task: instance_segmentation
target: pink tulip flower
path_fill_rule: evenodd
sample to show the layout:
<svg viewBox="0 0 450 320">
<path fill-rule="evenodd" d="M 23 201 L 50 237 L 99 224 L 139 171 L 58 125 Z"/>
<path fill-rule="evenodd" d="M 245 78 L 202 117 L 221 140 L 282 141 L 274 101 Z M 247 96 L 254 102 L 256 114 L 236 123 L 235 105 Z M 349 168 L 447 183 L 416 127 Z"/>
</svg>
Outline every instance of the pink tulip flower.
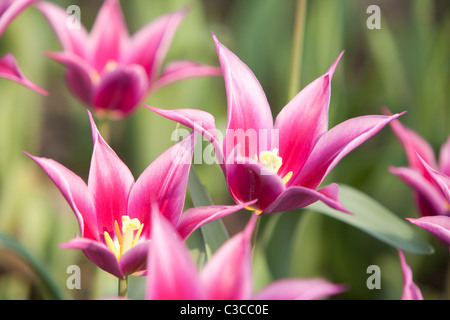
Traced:
<svg viewBox="0 0 450 320">
<path fill-rule="evenodd" d="M 123 117 L 134 111 L 142 100 L 152 91 L 175 81 L 191 77 L 220 75 L 220 68 L 200 64 L 185 60 L 168 63 L 162 70 L 163 62 L 176 31 L 186 14 L 188 10 L 181 10 L 161 16 L 138 31 L 133 36 L 129 35 L 124 19 L 119 0 L 105 0 L 100 10 L 90 33 L 81 25 L 77 28 L 67 23 L 68 16 L 65 10 L 49 2 L 40 2 L 35 5 L 43 13 L 51 25 L 59 39 L 64 51 L 56 53 L 48 53 L 49 57 L 64 65 L 66 69 L 66 80 L 68 87 L 73 94 L 94 110 L 97 115 L 107 115 L 111 117 Z"/>
<path fill-rule="evenodd" d="M 64 248 L 80 249 L 93 262 L 102 269 L 122 279 L 128 275 L 145 271 L 149 244 L 152 237 L 152 226 L 151 203 L 156 202 L 165 218 L 171 223 L 183 239 L 187 238 L 195 229 L 210 221 L 217 219 L 240 209 L 244 206 L 215 206 L 191 208 L 182 213 L 194 144 L 194 133 L 165 151 L 146 169 L 136 181 L 128 168 L 102 138 L 89 112 L 93 138 L 93 152 L 87 186 L 81 178 L 57 162 L 51 159 L 30 156 L 48 175 L 58 188 L 72 209 L 78 221 L 81 235 L 60 246 Z"/>
<path fill-rule="evenodd" d="M 14 56 L 10 53 L 7 53 L 0 58 L 0 77 L 8 79 L 44 95 L 47 95 L 48 93 L 32 82 L 26 77 L 20 69 Z M 0 0 L 0 37 L 1 37 L 6 28 L 14 18 L 29 6 L 36 0 Z"/>
<path fill-rule="evenodd" d="M 421 214 L 420 218 L 407 218 L 407 220 L 427 230 L 449 245 L 450 245 L 450 138 L 444 143 L 440 149 L 439 158 L 437 162 L 432 146 L 426 140 L 414 131 L 405 127 L 400 121 L 396 120 L 390 123 L 393 130 L 404 147 L 409 163 L 409 167 L 390 167 L 390 171 L 400 177 L 407 185 L 411 187 L 414 193 L 414 198 L 418 209 Z"/>
<path fill-rule="evenodd" d="M 400 115 L 389 116 L 375 115 L 352 118 L 328 130 L 328 111 L 330 99 L 330 83 L 340 56 L 327 72 L 307 86 L 290 101 L 277 116 L 274 124 L 271 110 L 261 85 L 249 68 L 214 36 L 217 51 L 225 83 L 228 107 L 228 120 L 222 148 L 219 142 L 218 135 L 213 116 L 207 112 L 191 109 L 165 110 L 152 107 L 147 107 L 159 114 L 201 132 L 214 146 L 216 156 L 222 168 L 231 194 L 236 202 L 240 203 L 257 200 L 249 209 L 261 214 L 266 214 L 291 210 L 304 207 L 319 200 L 336 209 L 346 211 L 338 198 L 338 186 L 334 183 L 317 190 L 325 177 L 345 155 L 378 132 L 388 123 Z"/>
<path fill-rule="evenodd" d="M 409 163 L 409 167 L 390 167 L 390 172 L 396 175 L 412 188 L 417 208 L 422 216 L 446 215 L 450 215 L 450 206 L 448 200 L 439 185 L 435 183 L 431 171 L 439 171 L 444 175 L 450 175 L 450 137 L 447 141 L 441 148 L 439 157 L 439 161 L 437 161 L 432 147 L 424 138 L 414 131 L 404 126 L 400 121 L 396 120 L 390 124 L 394 132 L 403 146 Z"/>
<path fill-rule="evenodd" d="M 231 238 L 221 246 L 207 262 L 201 271 L 199 272 L 182 240 L 169 221 L 154 209 L 152 230 L 153 238 L 148 257 L 148 263 L 149 267 L 147 281 L 146 298 L 150 300 L 247 300 L 251 299 L 264 300 L 304 300 L 319 299 L 340 293 L 345 290 L 345 286 L 331 283 L 321 278 L 305 279 L 289 279 L 279 280 L 269 285 L 256 294 L 253 293 L 251 267 L 251 240 L 256 216 L 252 215 L 251 219 L 245 229 Z"/>
<path fill-rule="evenodd" d="M 422 294 L 418 286 L 413 282 L 413 278 L 412 271 L 406 261 L 403 251 L 398 250 L 402 271 L 404 283 L 403 288 L 402 296 L 401 300 L 423 300 Z"/>
</svg>

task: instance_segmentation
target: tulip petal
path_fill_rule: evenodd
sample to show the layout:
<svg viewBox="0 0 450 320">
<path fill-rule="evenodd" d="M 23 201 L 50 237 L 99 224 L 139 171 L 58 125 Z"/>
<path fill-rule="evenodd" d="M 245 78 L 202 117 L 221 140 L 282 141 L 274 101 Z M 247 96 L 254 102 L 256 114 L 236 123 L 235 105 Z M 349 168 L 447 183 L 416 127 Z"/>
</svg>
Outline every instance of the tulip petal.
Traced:
<svg viewBox="0 0 450 320">
<path fill-rule="evenodd" d="M 311 300 L 322 299 L 337 294 L 341 293 L 347 289 L 345 285 L 334 284 L 324 279 L 318 278 L 314 278 L 310 279 L 284 279 L 276 281 L 264 288 L 258 293 L 254 297 L 255 300 Z"/>
<path fill-rule="evenodd" d="M 427 172 L 430 176 L 432 180 L 437 186 L 441 192 L 447 200 L 447 203 L 450 203 L 450 177 L 449 177 L 442 173 L 434 169 L 419 156 L 421 155 L 417 155 L 422 164 Z"/>
<path fill-rule="evenodd" d="M 259 201 L 251 206 L 255 210 L 262 211 L 274 201 L 281 194 L 285 191 L 285 185 L 279 176 L 259 162 L 239 155 L 238 145 L 229 157 L 226 164 L 226 176 L 228 187 L 234 199 L 237 203 L 246 203 L 255 200 Z"/>
<path fill-rule="evenodd" d="M 318 138 L 328 130 L 328 114 L 331 92 L 331 79 L 337 65 L 343 53 L 341 54 L 336 61 L 325 74 L 311 83 L 298 93 L 282 110 L 277 117 L 275 123 L 275 130 L 279 130 L 279 154 L 283 160 L 283 164 L 280 170 L 280 175 L 284 176 L 290 172 L 297 173 L 300 171 L 306 161 Z"/>
<path fill-rule="evenodd" d="M 88 58 L 86 47 L 88 40 L 88 35 L 86 30 L 80 23 L 80 26 L 76 28 L 71 28 L 67 23 L 69 16 L 67 12 L 60 7 L 52 3 L 45 1 L 38 1 L 35 5 L 43 14 L 50 24 L 65 51 L 71 52 L 85 59 Z"/>
<path fill-rule="evenodd" d="M 69 51 L 57 53 L 53 52 L 47 53 L 50 58 L 62 64 L 67 67 L 66 76 L 66 81 L 67 85 L 72 92 L 83 102 L 90 105 L 92 100 L 93 94 L 93 77 L 94 71 L 92 67 L 87 64 L 85 60 L 74 54 Z"/>
<path fill-rule="evenodd" d="M 14 18 L 24 10 L 36 0 L 17 0 L 13 1 L 4 1 L 0 6 L 0 38 L 6 28 L 11 22 Z"/>
<path fill-rule="evenodd" d="M 293 186 L 286 188 L 286 190 L 261 213 L 262 215 L 279 212 L 284 212 L 305 207 L 317 201 L 321 201 L 330 207 L 343 212 L 351 214 L 340 202 L 338 196 L 338 185 L 333 183 L 321 189 L 317 190 L 299 186 Z"/>
<path fill-rule="evenodd" d="M 389 167 L 390 172 L 396 175 L 414 190 L 414 194 L 415 200 L 420 211 L 423 216 L 444 214 L 447 210 L 445 204 L 446 200 L 436 187 L 415 169 L 403 167 L 399 168 Z"/>
<path fill-rule="evenodd" d="M 439 157 L 439 165 L 440 171 L 444 174 L 448 176 L 450 176 L 450 136 L 445 143 L 442 146 L 440 150 Z"/>
<path fill-rule="evenodd" d="M 423 300 L 422 294 L 420 290 L 417 285 L 413 282 L 413 278 L 412 271 L 408 264 L 406 262 L 403 251 L 399 250 L 398 251 L 400 259 L 403 277 L 404 282 L 402 296 L 401 300 Z"/>
<path fill-rule="evenodd" d="M 193 133 L 187 137 L 169 148 L 150 164 L 141 175 L 136 182 L 130 193 L 129 198 L 128 212 L 147 226 L 143 229 L 143 234 L 146 238 L 150 238 L 151 222 L 151 215 L 152 203 L 156 201 L 161 212 L 175 227 L 178 223 L 183 209 L 189 173 L 193 151 L 195 144 L 195 137 Z"/>
<path fill-rule="evenodd" d="M 199 228 L 204 225 L 210 222 L 224 217 L 228 215 L 236 212 L 248 206 L 252 205 L 256 201 L 253 201 L 248 203 L 236 205 L 228 206 L 222 206 L 218 205 L 199 207 L 194 207 L 187 210 L 181 215 L 181 219 L 176 228 L 178 232 L 183 239 L 187 239 L 191 233 Z"/>
<path fill-rule="evenodd" d="M 167 64 L 162 73 L 151 85 L 151 90 L 155 91 L 160 88 L 171 83 L 188 78 L 197 77 L 216 76 L 222 74 L 221 69 L 217 67 L 201 64 L 192 61 L 184 60 L 178 61 L 173 61 Z"/>
<path fill-rule="evenodd" d="M 82 250 L 86 257 L 103 270 L 110 273 L 118 278 L 123 279 L 125 276 L 120 267 L 117 258 L 114 254 L 108 247 L 103 244 L 99 242 L 84 238 L 76 238 L 60 245 L 61 248 L 68 249 L 75 249 Z"/>
<path fill-rule="evenodd" d="M 99 241 L 99 236 L 97 228 L 97 223 L 93 197 L 85 183 L 81 178 L 65 167 L 51 159 L 35 157 L 28 154 L 27 155 L 32 159 L 44 170 L 60 191 L 72 209 L 78 221 L 80 230 L 83 237 Z"/>
<path fill-rule="evenodd" d="M 154 80 L 159 74 L 161 66 L 169 48 L 176 31 L 178 27 L 187 14 L 187 9 L 183 9 L 164 15 L 151 22 L 142 28 L 136 33 L 132 37 L 127 45 L 128 49 L 121 60 L 123 62 L 127 64 L 137 64 L 143 66 L 150 81 Z"/>
<path fill-rule="evenodd" d="M 139 102 L 143 99 L 148 86 L 148 81 L 142 67 L 137 65 L 127 66 L 119 67 L 112 71 L 103 74 L 99 84 L 97 87 L 94 99 L 93 106 L 96 111 L 99 112 L 113 113 L 116 117 L 122 117 L 134 110 L 138 106 Z"/>
<path fill-rule="evenodd" d="M 442 240 L 450 246 L 450 216 L 437 215 L 439 216 L 430 216 L 422 217 L 417 219 L 411 218 L 407 218 L 408 221 L 424 229 L 433 234 Z"/>
<path fill-rule="evenodd" d="M 152 215 L 153 224 L 151 229 L 152 239 L 148 257 L 148 273 L 146 291 L 146 299 L 153 300 L 196 300 L 205 298 L 204 294 L 201 289 L 199 276 L 196 268 L 183 241 L 170 223 L 159 213 L 157 209 L 154 209 Z"/>
<path fill-rule="evenodd" d="M 145 106 L 149 109 L 155 112 L 160 115 L 177 122 L 192 129 L 201 134 L 209 141 L 213 144 L 216 157 L 219 163 L 224 170 L 224 163 L 223 158 L 222 149 L 220 145 L 214 118 L 211 114 L 202 110 L 190 109 L 183 109 L 167 110 L 153 107 L 149 106 Z"/>
<path fill-rule="evenodd" d="M 235 134 L 240 134 L 240 131 L 245 134 L 254 134 L 256 138 L 248 143 L 244 143 L 240 145 L 240 152 L 243 156 L 253 158 L 255 154 L 259 155 L 260 150 L 272 150 L 271 137 L 273 126 L 273 120 L 271 110 L 264 92 L 259 82 L 251 70 L 232 52 L 219 42 L 215 36 L 213 35 L 224 79 L 226 90 L 228 110 L 227 118 L 228 117 L 226 134 L 223 144 L 224 156 L 227 158 L 236 145 L 235 138 Z"/>
<path fill-rule="evenodd" d="M 94 144 L 88 182 L 88 187 L 91 191 L 93 195 L 97 214 L 98 225 L 103 227 L 102 231 L 106 231 L 110 234 L 114 234 L 114 220 L 121 221 L 122 215 L 127 215 L 127 209 L 128 197 L 130 190 L 134 183 L 134 177 L 126 165 L 121 161 L 117 155 L 104 140 L 101 136 L 97 128 L 90 112 L 89 112 L 93 141 Z"/>
<path fill-rule="evenodd" d="M 252 215 L 245 229 L 231 238 L 218 249 L 204 267 L 201 274 L 201 280 L 207 291 L 208 299 L 215 300 L 242 300 L 249 299 L 252 294 L 251 261 L 251 239 L 257 217 L 256 215 Z"/>
<path fill-rule="evenodd" d="M 391 121 L 401 115 L 397 114 L 392 116 L 364 116 L 350 119 L 339 124 L 334 127 L 321 136 L 314 147 L 303 168 L 298 174 L 294 173 L 293 177 L 288 183 L 288 185 L 299 185 L 311 188 L 316 188 L 322 181 L 325 177 L 343 157 L 378 132 Z"/>
<path fill-rule="evenodd" d="M 151 241 L 147 240 L 140 242 L 127 251 L 121 256 L 119 261 L 120 267 L 124 275 L 133 274 L 140 274 L 146 270 L 147 265 L 148 255 L 149 249 L 151 245 Z"/>
<path fill-rule="evenodd" d="M 418 153 L 432 168 L 437 168 L 435 156 L 433 149 L 429 143 L 418 134 L 414 131 L 406 127 L 398 120 L 390 121 L 390 126 L 402 144 L 405 150 L 410 166 L 411 167 L 416 169 L 423 173 L 424 170 L 417 156 Z M 385 113 L 390 114 L 386 110 Z"/>
<path fill-rule="evenodd" d="M 0 58 L 0 77 L 6 78 L 10 80 L 18 83 L 43 95 L 48 95 L 48 93 L 32 82 L 23 74 L 19 67 L 15 58 L 11 53 L 4 54 L 4 56 Z"/>
<path fill-rule="evenodd" d="M 111 61 L 117 62 L 121 54 L 121 50 L 128 40 L 128 31 L 124 19 L 119 0 L 105 0 L 97 15 L 95 22 L 92 28 L 90 36 L 91 46 L 91 57 L 92 65 L 100 74 L 108 62 Z"/>
</svg>

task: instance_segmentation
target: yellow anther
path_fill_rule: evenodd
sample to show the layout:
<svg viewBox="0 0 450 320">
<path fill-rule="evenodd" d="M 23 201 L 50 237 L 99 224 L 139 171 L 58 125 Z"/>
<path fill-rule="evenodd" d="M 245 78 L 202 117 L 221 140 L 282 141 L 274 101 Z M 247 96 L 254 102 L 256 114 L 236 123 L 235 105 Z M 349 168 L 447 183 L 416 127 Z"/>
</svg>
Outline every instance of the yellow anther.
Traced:
<svg viewBox="0 0 450 320">
<path fill-rule="evenodd" d="M 117 62 L 113 60 L 109 60 L 106 64 L 104 68 L 104 71 L 110 72 L 115 70 L 116 69 L 118 64 L 117 63 Z"/>
<path fill-rule="evenodd" d="M 253 212 L 257 215 L 259 215 L 263 212 L 261 211 L 256 209 L 250 206 L 247 206 L 244 208 L 250 211 L 255 211 Z"/>
<path fill-rule="evenodd" d="M 284 178 L 282 178 L 283 183 L 286 184 L 287 184 L 287 183 L 292 177 L 293 173 L 291 170 L 289 173 L 284 176 Z"/>
<path fill-rule="evenodd" d="M 117 257 L 119 258 L 119 253 L 118 253 L 114 243 L 107 231 L 104 232 L 104 237 L 106 242 L 108 246 L 113 252 L 116 256 Z"/>
<path fill-rule="evenodd" d="M 144 224 L 142 223 L 140 226 L 140 227 L 135 236 L 132 244 L 132 247 L 136 244 L 141 234 Z"/>
<path fill-rule="evenodd" d="M 130 217 L 125 215 L 121 217 L 122 223 L 122 229 L 120 230 L 117 220 L 114 223 L 114 229 L 117 240 L 115 243 L 107 231 L 104 232 L 104 236 L 107 246 L 111 249 L 118 259 L 127 251 L 133 247 L 137 242 L 142 232 L 144 224 L 143 226 L 137 218 L 130 219 Z M 134 231 L 138 230 L 135 236 Z"/>
<path fill-rule="evenodd" d="M 118 223 L 117 224 L 117 220 L 115 220 L 115 230 L 116 236 L 118 240 L 119 246 L 121 245 L 122 241 L 122 239 Z"/>
<path fill-rule="evenodd" d="M 277 173 L 280 168 L 282 165 L 282 158 L 278 156 L 278 150 L 279 149 L 275 148 L 271 151 L 264 151 L 260 152 L 259 156 L 259 160 L 262 164 L 276 173 Z M 256 154 L 255 157 L 256 159 Z"/>
<path fill-rule="evenodd" d="M 101 78 L 98 72 L 94 69 L 92 69 L 91 71 L 90 69 L 89 75 L 91 79 L 91 80 L 95 85 L 100 83 Z"/>
</svg>

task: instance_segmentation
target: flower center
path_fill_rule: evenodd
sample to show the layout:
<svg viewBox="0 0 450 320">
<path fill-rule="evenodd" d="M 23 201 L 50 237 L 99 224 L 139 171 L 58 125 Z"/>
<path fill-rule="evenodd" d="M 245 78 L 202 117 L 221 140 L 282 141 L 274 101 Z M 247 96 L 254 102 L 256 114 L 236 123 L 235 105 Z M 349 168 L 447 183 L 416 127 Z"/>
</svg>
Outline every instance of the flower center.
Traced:
<svg viewBox="0 0 450 320">
<path fill-rule="evenodd" d="M 117 241 L 113 241 L 111 237 L 106 230 L 104 233 L 105 240 L 108 246 L 113 252 L 119 260 L 122 255 L 136 244 L 139 238 L 142 231 L 144 225 L 136 218 L 130 219 L 129 216 L 124 215 L 121 219 L 122 223 L 122 227 L 120 231 L 118 223 L 116 219 L 115 224 L 115 233 Z M 136 234 L 133 233 L 137 230 Z"/>
<path fill-rule="evenodd" d="M 278 148 L 275 148 L 270 151 L 264 151 L 260 152 L 259 157 L 255 154 L 254 159 L 255 157 L 255 160 L 260 162 L 267 168 L 268 168 L 276 174 L 279 170 L 281 167 L 283 162 L 281 157 L 279 156 L 278 155 Z M 282 180 L 285 184 L 291 179 L 293 172 L 291 171 L 283 177 Z"/>
</svg>

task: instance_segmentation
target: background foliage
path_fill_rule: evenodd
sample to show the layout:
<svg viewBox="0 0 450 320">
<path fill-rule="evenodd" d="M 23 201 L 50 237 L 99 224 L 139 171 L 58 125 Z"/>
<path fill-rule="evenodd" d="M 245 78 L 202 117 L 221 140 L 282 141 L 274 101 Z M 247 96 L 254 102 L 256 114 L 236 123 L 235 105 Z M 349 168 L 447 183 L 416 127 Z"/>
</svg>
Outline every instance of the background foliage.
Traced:
<svg viewBox="0 0 450 320">
<path fill-rule="evenodd" d="M 57 288 L 48 288 L 48 281 L 25 264 L 24 257 L 0 245 L 0 299 L 30 299 L 55 298 L 55 293 L 66 299 L 93 299 L 116 294 L 116 279 L 95 267 L 80 251 L 58 249 L 58 244 L 70 240 L 79 228 L 69 207 L 49 179 L 22 151 L 55 159 L 83 177 L 87 178 L 92 147 L 88 118 L 84 107 L 70 95 L 63 82 L 64 69 L 45 55 L 45 51 L 59 51 L 60 47 L 52 30 L 35 8 L 30 7 L 9 26 L 0 41 L 0 55 L 12 51 L 27 76 L 50 93 L 48 98 L 0 78 L 0 226 L 1 242 L 17 245 L 39 263 Z M 450 73 L 450 3 L 444 0 L 426 1 L 421 0 L 373 1 L 351 0 L 314 0 L 307 3 L 301 78 L 301 88 L 325 72 L 341 51 L 346 50 L 333 79 L 330 112 L 330 127 L 350 117 L 379 113 L 384 105 L 393 112 L 408 111 L 400 120 L 426 138 L 437 151 L 449 135 Z M 218 65 L 211 31 L 253 70 L 265 90 L 275 116 L 289 100 L 288 93 L 295 0 L 250 0 L 130 0 L 121 2 L 129 28 L 133 32 L 159 15 L 189 5 L 192 9 L 179 29 L 166 59 L 187 58 L 204 63 Z M 323 276 L 334 282 L 349 284 L 351 290 L 337 297 L 341 299 L 400 299 L 402 280 L 397 251 L 353 227 L 314 212 L 300 210 L 286 214 L 269 215 L 261 219 L 255 258 L 255 289 L 272 279 L 290 276 Z M 402 218 L 419 216 L 412 200 L 410 189 L 388 171 L 388 166 L 407 166 L 406 155 L 390 128 L 386 127 L 381 132 L 344 158 L 323 183 L 335 182 L 347 184 L 368 194 Z M 169 139 L 176 124 L 141 107 L 136 113 L 123 121 L 114 122 L 110 144 L 137 177 L 152 160 L 174 142 Z M 166 108 L 196 108 L 206 110 L 215 115 L 218 128 L 224 128 L 226 121 L 226 97 L 222 78 L 187 79 L 166 87 L 146 99 L 145 104 Z M 436 248 L 433 255 L 405 254 L 414 276 L 426 299 L 450 299 L 449 250 L 423 230 L 416 230 Z M 232 204 L 231 199 L 218 166 L 195 165 L 215 204 Z M 64 8 L 72 4 L 80 6 L 82 23 L 90 29 L 102 0 L 53 0 Z M 82 271 L 82 290 L 66 289 L 67 267 L 72 264 L 79 265 Z M 375 3 L 381 7 L 381 30 L 368 30 L 366 7 Z M 374 264 L 381 268 L 381 290 L 369 290 L 366 285 L 367 267 Z M 241 229 L 249 216 L 244 211 L 224 220 L 231 235 Z M 144 289 L 142 279 L 130 277 L 130 297 L 140 298 Z M 185 206 L 192 205 L 189 195 Z"/>
</svg>

